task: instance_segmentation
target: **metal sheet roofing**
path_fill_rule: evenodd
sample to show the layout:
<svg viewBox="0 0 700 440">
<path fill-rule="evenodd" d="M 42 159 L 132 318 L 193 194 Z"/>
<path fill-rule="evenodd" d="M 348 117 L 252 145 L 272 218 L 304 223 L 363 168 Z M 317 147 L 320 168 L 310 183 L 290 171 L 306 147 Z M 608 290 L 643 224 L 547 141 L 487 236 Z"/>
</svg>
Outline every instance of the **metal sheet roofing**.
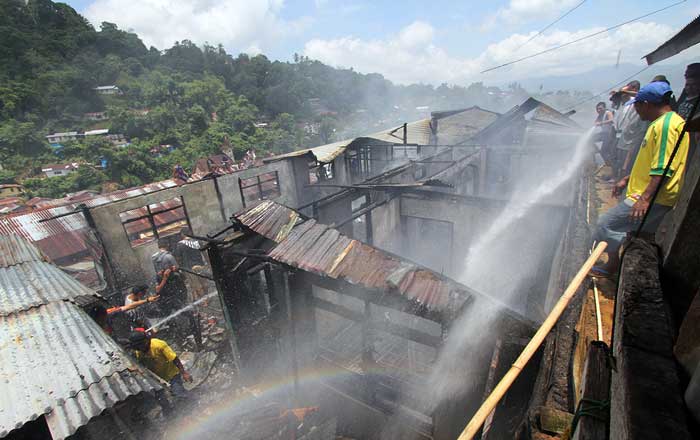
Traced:
<svg viewBox="0 0 700 440">
<path fill-rule="evenodd" d="M 54 265 L 41 261 L 30 261 L 8 267 L 0 268 L 0 306 L 0 316 L 4 316 L 21 311 L 47 304 L 54 301 L 73 300 L 80 297 L 97 297 L 96 293 L 81 284 Z"/>
<path fill-rule="evenodd" d="M 698 16 L 675 35 L 652 52 L 644 56 L 649 66 L 656 63 L 673 56 L 680 52 L 700 43 L 700 16 Z"/>
<path fill-rule="evenodd" d="M 69 197 L 48 202 L 42 202 L 42 209 L 27 214 L 11 216 L 0 219 L 0 235 L 17 234 L 33 242 L 53 261 L 88 252 L 81 233 L 87 227 L 87 223 L 80 213 L 53 219 L 53 217 L 73 211 L 77 205 L 82 203 L 89 207 L 99 206 L 111 202 L 176 186 L 174 180 L 167 180 L 134 188 L 122 190 L 98 196 L 81 195 L 77 200 L 73 200 Z"/>
<path fill-rule="evenodd" d="M 475 292 L 460 284 L 426 268 L 343 235 L 337 230 L 318 223 L 313 219 L 301 221 L 295 215 L 295 211 L 272 201 L 267 201 L 236 215 L 237 220 L 255 232 L 279 244 L 268 255 L 279 262 L 314 273 L 374 290 L 397 292 L 405 298 L 430 311 L 440 312 L 455 311 Z"/>
<path fill-rule="evenodd" d="M 556 127 L 567 130 L 580 128 L 578 124 L 553 108 L 533 98 L 527 98 L 522 104 L 515 106 L 507 112 L 502 115 L 489 125 L 474 135 L 472 139 L 481 142 L 489 142 L 501 136 L 509 130 L 516 130 L 524 128 L 529 121 L 539 121 L 549 123 Z"/>
<path fill-rule="evenodd" d="M 372 139 L 384 142 L 395 143 L 399 143 L 403 142 L 403 127 L 398 127 L 359 137 L 336 142 L 316 147 L 296 151 L 264 159 L 264 162 L 271 162 L 293 157 L 299 157 L 304 155 L 311 154 L 320 162 L 327 163 L 332 161 L 346 150 L 353 142 L 364 139 Z M 421 119 L 407 124 L 407 143 L 424 145 L 430 143 L 431 128 L 430 125 L 430 119 Z"/>
<path fill-rule="evenodd" d="M 0 268 L 5 268 L 26 262 L 37 261 L 41 261 L 43 258 L 37 248 L 18 236 L 13 234 L 0 239 Z"/>
<path fill-rule="evenodd" d="M 466 141 L 472 136 L 496 120 L 500 115 L 498 113 L 483 109 L 477 106 L 474 106 L 469 108 L 458 110 L 442 112 L 433 112 L 432 115 L 437 121 L 437 129 L 438 143 L 444 145 L 450 145 Z"/>
<path fill-rule="evenodd" d="M 244 225 L 257 233 L 278 243 L 286 238 L 289 233 L 301 220 L 299 213 L 285 206 L 281 205 L 269 200 L 266 200 L 255 206 L 247 209 L 235 217 Z"/>
<path fill-rule="evenodd" d="M 88 315 L 72 303 L 56 302 L 27 311 L 0 318 L 0 381 L 3 385 L 3 390 L 0 394 L 0 437 L 4 437 L 26 423 L 44 415 L 54 439 L 62 439 L 74 433 L 78 428 L 116 403 L 138 393 L 161 389 L 158 381 L 149 373 L 142 370 Z"/>
<path fill-rule="evenodd" d="M 96 295 L 53 265 L 41 260 L 41 254 L 34 246 L 16 236 L 0 236 L 0 247 L 3 251 L 3 266 L 0 270 L 0 381 L 3 385 L 0 395 L 0 437 L 5 437 L 12 431 L 43 415 L 54 439 L 62 439 L 75 433 L 78 428 L 116 403 L 136 394 L 160 389 L 159 380 L 149 372 L 142 369 L 84 312 L 75 304 L 67 300 L 76 299 L 84 295 Z"/>
</svg>

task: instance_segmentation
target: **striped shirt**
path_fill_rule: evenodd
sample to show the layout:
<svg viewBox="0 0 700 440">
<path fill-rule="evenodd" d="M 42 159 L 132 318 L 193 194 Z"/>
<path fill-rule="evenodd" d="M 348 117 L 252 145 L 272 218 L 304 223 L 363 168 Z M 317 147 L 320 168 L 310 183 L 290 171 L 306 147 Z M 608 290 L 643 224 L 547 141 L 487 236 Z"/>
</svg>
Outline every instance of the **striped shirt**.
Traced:
<svg viewBox="0 0 700 440">
<path fill-rule="evenodd" d="M 658 176 L 662 175 L 669 160 L 685 122 L 677 113 L 670 111 L 658 118 L 649 125 L 633 166 L 628 184 L 626 197 L 637 200 L 645 191 L 651 180 L 651 176 Z M 689 138 L 686 134 L 672 163 L 666 178 L 655 202 L 662 205 L 673 206 L 677 200 L 679 192 L 682 186 L 689 145 Z"/>
</svg>

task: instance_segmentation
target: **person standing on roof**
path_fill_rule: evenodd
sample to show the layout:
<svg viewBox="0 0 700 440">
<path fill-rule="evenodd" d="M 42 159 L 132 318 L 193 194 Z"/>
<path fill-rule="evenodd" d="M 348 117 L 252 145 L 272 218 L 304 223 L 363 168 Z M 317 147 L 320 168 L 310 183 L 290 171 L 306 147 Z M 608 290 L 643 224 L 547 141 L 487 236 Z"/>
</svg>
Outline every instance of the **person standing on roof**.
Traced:
<svg viewBox="0 0 700 440">
<path fill-rule="evenodd" d="M 156 273 L 156 285 L 160 287 L 159 292 L 161 298 L 160 302 L 162 311 L 168 314 L 180 309 L 185 306 L 187 299 L 187 293 L 186 286 L 182 277 L 178 271 L 179 267 L 175 258 L 168 249 L 167 242 L 162 239 L 158 239 L 158 251 L 152 255 L 151 259 Z"/>
<path fill-rule="evenodd" d="M 595 133 L 594 142 L 601 142 L 600 152 L 607 164 L 612 164 L 612 145 L 614 138 L 612 137 L 614 117 L 613 112 L 609 110 L 607 110 L 605 102 L 600 101 L 596 106 L 597 117 L 594 121 Z"/>
<path fill-rule="evenodd" d="M 638 92 L 640 88 L 640 82 L 635 80 L 630 82 L 620 90 L 620 108 L 615 116 L 616 143 L 615 154 L 615 159 L 613 163 L 614 176 L 618 179 L 629 174 L 633 160 L 636 156 L 640 146 L 644 138 L 649 123 L 641 119 L 634 106 L 631 100 Z"/>
<path fill-rule="evenodd" d="M 608 263 L 604 266 L 593 268 L 593 275 L 606 276 L 616 271 L 619 265 L 619 248 L 629 232 L 635 230 L 648 211 L 650 211 L 642 231 L 648 234 L 654 234 L 665 214 L 675 205 L 683 181 L 689 145 L 687 133 L 683 138 L 666 177 L 662 177 L 685 123 L 679 115 L 671 110 L 672 89 L 664 82 L 653 82 L 641 88 L 632 102 L 641 119 L 650 123 L 630 174 L 619 181 L 613 188 L 613 197 L 617 196 L 627 187 L 625 199 L 600 217 L 594 235 L 595 241 L 607 241 Z M 652 197 L 660 186 L 660 190 L 654 204 L 650 206 Z"/>
<path fill-rule="evenodd" d="M 177 399 L 183 399 L 187 397 L 187 391 L 185 390 L 183 382 L 192 382 L 192 377 L 186 370 L 177 355 L 165 341 L 150 336 L 144 332 L 136 331 L 130 333 L 129 338 L 130 347 L 135 350 L 135 356 L 137 360 L 158 376 L 169 384 L 172 395 Z M 162 396 L 157 396 L 162 405 L 165 412 L 170 412 L 172 408 L 167 400 Z"/>
<path fill-rule="evenodd" d="M 159 238 L 158 243 L 159 250 L 151 256 L 156 274 L 156 291 L 160 297 L 161 310 L 164 314 L 168 315 L 186 307 L 188 300 L 187 288 L 184 280 L 179 270 L 179 266 L 175 258 L 168 250 L 167 242 Z M 201 332 L 198 323 L 198 319 L 196 314 L 190 310 L 183 313 L 189 324 L 189 333 L 181 334 L 183 337 L 189 334 L 193 335 L 198 348 L 202 346 Z"/>
<path fill-rule="evenodd" d="M 700 112 L 700 108 L 697 109 L 692 121 L 689 121 L 693 107 L 700 96 L 700 63 L 694 63 L 687 66 L 685 73 L 685 86 L 678 100 L 678 114 L 689 123 L 688 131 L 700 131 L 700 119 L 698 115 Z M 688 159 L 689 163 L 700 140 L 700 133 L 692 133 L 690 149 Z"/>
</svg>

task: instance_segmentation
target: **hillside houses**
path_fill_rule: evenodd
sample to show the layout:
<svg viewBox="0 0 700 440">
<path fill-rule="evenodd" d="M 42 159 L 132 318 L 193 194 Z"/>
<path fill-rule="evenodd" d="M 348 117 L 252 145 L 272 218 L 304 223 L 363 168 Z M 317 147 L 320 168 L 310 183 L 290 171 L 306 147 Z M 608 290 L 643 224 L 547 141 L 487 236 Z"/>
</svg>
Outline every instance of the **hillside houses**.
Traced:
<svg viewBox="0 0 700 440">
<path fill-rule="evenodd" d="M 42 166 L 42 173 L 44 173 L 45 177 L 50 178 L 57 177 L 66 176 L 78 170 L 80 164 L 76 163 L 67 163 L 63 164 L 48 164 Z"/>
</svg>

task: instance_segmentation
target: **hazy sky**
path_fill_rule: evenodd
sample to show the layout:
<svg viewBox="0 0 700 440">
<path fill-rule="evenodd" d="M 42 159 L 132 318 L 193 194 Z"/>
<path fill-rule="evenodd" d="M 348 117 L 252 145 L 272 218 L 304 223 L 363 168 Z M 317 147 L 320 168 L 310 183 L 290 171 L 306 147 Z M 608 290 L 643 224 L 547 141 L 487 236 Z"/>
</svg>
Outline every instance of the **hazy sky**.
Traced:
<svg viewBox="0 0 700 440">
<path fill-rule="evenodd" d="M 691 0 L 660 13 L 610 32 L 496 72 L 480 74 L 480 70 L 560 44 L 671 4 L 677 0 L 590 0 L 539 37 L 522 47 L 526 40 L 582 0 L 400 1 L 309 0 L 305 1 L 255 0 L 71 0 L 66 1 L 96 25 L 107 20 L 138 33 L 147 45 L 165 48 L 180 40 L 189 39 L 196 43 L 222 44 L 231 53 L 263 53 L 272 59 L 290 60 L 296 52 L 335 66 L 352 67 L 361 72 L 378 72 L 398 83 L 447 83 L 466 84 L 476 81 L 490 82 L 585 73 L 597 67 L 614 66 L 621 49 L 621 63 L 643 65 L 641 57 L 667 39 L 700 13 L 700 1 Z M 671 60 L 676 64 L 700 58 L 700 48 L 696 47 Z"/>
</svg>

